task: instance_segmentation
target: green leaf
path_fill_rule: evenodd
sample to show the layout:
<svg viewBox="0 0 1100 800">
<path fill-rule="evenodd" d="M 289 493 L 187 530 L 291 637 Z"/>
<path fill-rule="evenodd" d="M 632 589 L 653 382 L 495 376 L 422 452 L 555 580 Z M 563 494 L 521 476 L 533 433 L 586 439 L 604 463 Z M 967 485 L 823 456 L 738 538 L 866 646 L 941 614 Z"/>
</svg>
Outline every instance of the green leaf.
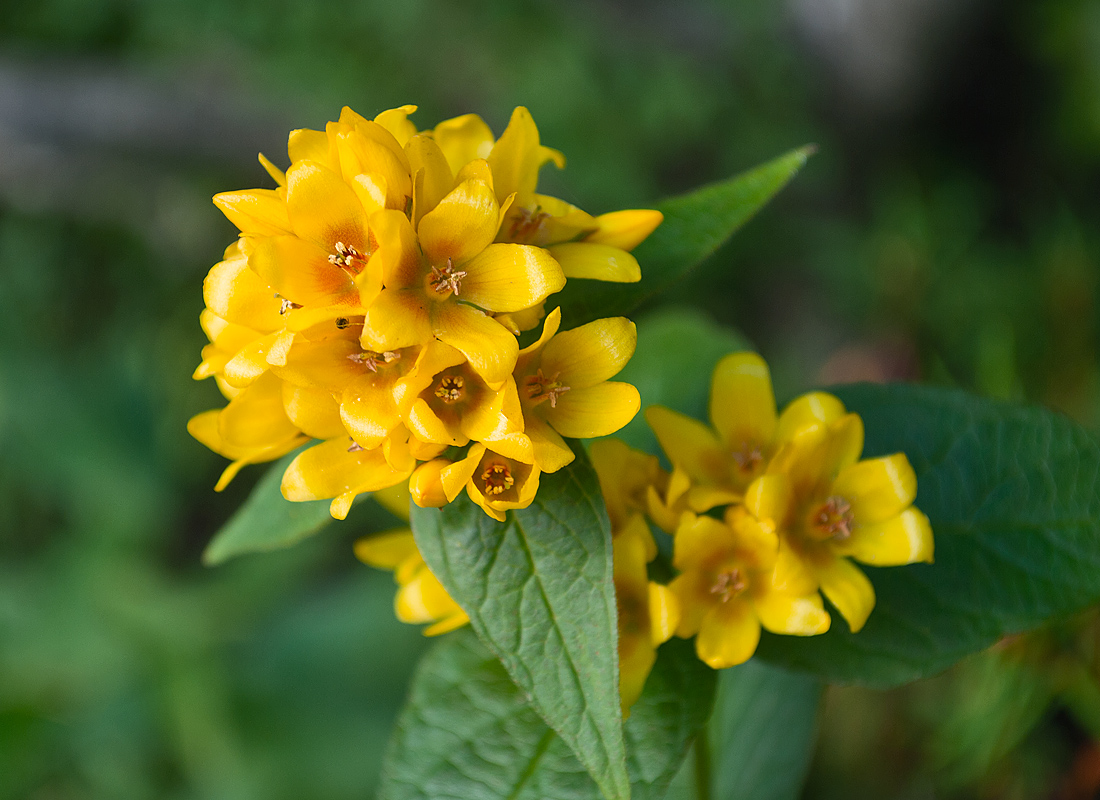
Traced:
<svg viewBox="0 0 1100 800">
<path fill-rule="evenodd" d="M 469 631 L 461 631 L 440 642 L 420 663 L 407 704 L 398 721 L 385 760 L 379 797 L 383 800 L 402 800 L 428 797 L 439 800 L 597 800 L 602 796 L 597 786 L 563 740 L 545 724 L 493 654 Z M 675 640 L 662 647 L 644 692 L 624 725 L 632 799 L 651 800 L 663 797 L 692 740 L 707 719 L 714 696 L 714 673 L 697 660 L 689 643 Z"/>
<path fill-rule="evenodd" d="M 711 761 L 713 765 L 712 795 L 723 800 L 797 800 L 809 767 L 817 732 L 817 719 L 823 688 L 819 680 L 811 676 L 790 672 L 753 660 L 722 672 L 715 710 L 710 723 Z"/>
<path fill-rule="evenodd" d="M 640 392 L 642 410 L 654 404 L 661 404 L 699 419 L 707 420 L 710 377 L 716 363 L 730 352 L 753 348 L 740 334 L 717 324 L 704 313 L 693 309 L 673 308 L 652 312 L 638 321 L 638 340 L 635 355 L 616 379 L 635 385 Z M 660 452 L 656 439 L 640 412 L 632 422 L 615 435 L 634 447 L 653 453 Z"/>
<path fill-rule="evenodd" d="M 572 279 L 554 301 L 562 307 L 563 328 L 568 329 L 600 317 L 624 315 L 669 287 L 712 254 L 793 178 L 814 151 L 814 146 L 805 146 L 729 179 L 662 202 L 657 207 L 664 215 L 664 222 L 633 252 L 641 265 L 642 277 L 638 283 L 624 284 Z"/>
<path fill-rule="evenodd" d="M 431 570 L 470 617 L 472 626 L 548 724 L 566 741 L 608 798 L 629 798 L 618 691 L 617 618 L 612 573 L 612 551 L 608 521 L 595 473 L 582 453 L 570 466 L 552 475 L 544 475 L 535 501 L 529 508 L 510 512 L 506 524 L 495 521 L 464 495 L 442 509 L 413 509 L 412 522 L 417 544 Z"/>
<path fill-rule="evenodd" d="M 289 454 L 273 464 L 257 484 L 246 501 L 216 534 L 204 552 L 202 561 L 210 567 L 242 554 L 266 551 L 287 547 L 315 534 L 333 520 L 329 512 L 329 501 L 290 502 L 283 497 L 280 488 L 283 473 L 302 448 Z"/>
<path fill-rule="evenodd" d="M 1088 432 L 1061 415 L 1046 410 L 981 399 L 958 391 L 916 386 L 853 385 L 835 390 L 849 408 L 862 416 L 867 430 L 864 458 L 904 451 L 919 478 L 916 505 L 930 517 L 935 539 L 935 563 L 889 568 L 862 567 L 874 585 L 878 601 L 863 631 L 853 636 L 837 614 L 829 633 L 804 639 L 765 635 L 758 652 L 762 658 L 821 675 L 831 681 L 893 686 L 941 671 L 965 655 L 984 648 L 1005 635 L 1029 629 L 1053 617 L 1068 614 L 1100 600 L 1100 446 Z"/>
</svg>

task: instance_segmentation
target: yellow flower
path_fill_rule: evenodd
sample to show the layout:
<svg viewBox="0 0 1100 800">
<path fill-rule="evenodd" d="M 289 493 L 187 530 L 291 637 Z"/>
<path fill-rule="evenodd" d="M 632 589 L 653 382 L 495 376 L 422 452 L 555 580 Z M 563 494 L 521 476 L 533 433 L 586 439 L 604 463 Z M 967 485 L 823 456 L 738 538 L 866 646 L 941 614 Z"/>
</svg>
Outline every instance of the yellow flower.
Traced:
<svg viewBox="0 0 1100 800">
<path fill-rule="evenodd" d="M 646 418 L 671 462 L 686 473 L 692 483 L 685 496 L 687 506 L 699 514 L 716 506 L 740 502 L 748 485 L 766 470 L 769 461 L 780 445 L 805 428 L 830 422 L 843 414 L 843 407 L 834 396 L 821 392 L 807 394 L 792 402 L 778 418 L 768 367 L 761 357 L 754 353 L 742 352 L 726 356 L 716 366 L 712 380 L 709 409 L 713 430 L 697 420 L 660 406 L 653 406 L 646 410 Z"/>
<path fill-rule="evenodd" d="M 854 633 L 862 628 L 875 603 L 873 585 L 848 558 L 878 566 L 892 566 L 933 560 L 933 538 L 928 518 L 912 505 L 917 490 L 915 474 L 904 453 L 859 461 L 863 446 L 863 425 L 857 414 L 847 414 L 829 423 L 810 427 L 783 445 L 764 474 L 755 480 L 745 493 L 745 508 L 765 527 L 778 531 L 780 543 L 774 584 L 794 592 L 821 591 L 845 618 Z"/>
<path fill-rule="evenodd" d="M 640 406 L 640 398 L 636 388 L 629 384 L 607 380 L 619 372 L 633 354 L 636 344 L 635 324 L 624 318 L 601 319 L 559 334 L 560 309 L 555 309 L 547 318 L 540 339 L 520 353 L 516 363 L 515 378 L 523 410 L 524 431 L 533 444 L 535 461 L 544 472 L 555 472 L 572 461 L 575 455 L 561 437 L 592 438 L 608 435 L 620 429 L 634 417 Z"/>
<path fill-rule="evenodd" d="M 812 635 L 827 631 L 830 620 L 816 591 L 793 590 L 776 586 L 772 579 L 778 548 L 777 536 L 753 519 L 740 506 L 732 506 L 722 520 L 685 513 L 676 534 L 673 564 L 682 573 L 669 584 L 679 601 L 682 615 L 676 633 L 685 639 L 695 635 L 698 658 L 716 670 L 742 663 L 752 656 L 759 641 L 761 626 L 777 634 Z"/>
<path fill-rule="evenodd" d="M 646 566 L 648 559 L 645 542 L 635 537 L 626 535 L 614 538 L 614 580 L 618 613 L 620 681 L 620 694 L 624 717 L 639 697 L 656 658 L 656 648 L 671 637 L 679 622 L 679 602 L 669 588 L 648 580 Z"/>
<path fill-rule="evenodd" d="M 394 604 L 396 616 L 402 622 L 414 624 L 432 623 L 424 631 L 425 636 L 434 636 L 451 631 L 469 623 L 469 618 L 449 595 L 427 566 L 417 548 L 411 530 L 401 529 L 357 540 L 354 551 L 361 561 L 376 568 L 393 570 L 399 587 Z"/>
<path fill-rule="evenodd" d="M 540 470 L 536 465 L 528 464 L 506 457 L 487 448 L 481 442 L 471 446 L 465 458 L 441 470 L 440 476 L 448 502 L 452 501 L 465 489 L 470 498 L 490 516 L 503 523 L 507 510 L 527 508 L 531 503 L 538 489 Z"/>
<path fill-rule="evenodd" d="M 590 459 L 597 474 L 613 532 L 624 528 L 632 517 L 647 510 L 647 488 L 661 482 L 662 472 L 657 457 L 631 448 L 619 439 L 606 438 L 591 442 L 588 449 Z"/>
</svg>

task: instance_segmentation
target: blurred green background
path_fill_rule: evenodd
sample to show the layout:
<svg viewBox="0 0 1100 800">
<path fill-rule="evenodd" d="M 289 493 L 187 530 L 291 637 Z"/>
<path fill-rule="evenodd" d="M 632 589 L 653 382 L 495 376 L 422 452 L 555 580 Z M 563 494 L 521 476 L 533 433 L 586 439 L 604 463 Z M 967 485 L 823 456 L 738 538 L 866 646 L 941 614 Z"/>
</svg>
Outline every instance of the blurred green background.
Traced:
<svg viewBox="0 0 1100 800">
<path fill-rule="evenodd" d="M 391 618 L 392 577 L 357 565 L 350 550 L 356 536 L 395 523 L 375 508 L 287 552 L 245 558 L 213 570 L 200 566 L 201 550 L 263 471 L 251 467 L 222 495 L 211 490 L 224 462 L 185 435 L 186 418 L 222 402 L 213 385 L 189 380 L 205 340 L 197 324 L 203 275 L 236 233 L 209 201 L 214 192 L 270 184 L 254 156 L 260 150 L 283 166 L 289 129 L 322 126 L 346 104 L 367 115 L 412 101 L 422 126 L 475 110 L 499 133 L 517 103 L 530 107 L 546 143 L 568 154 L 567 170 L 544 174 L 544 188 L 594 213 L 639 206 L 736 172 L 809 141 L 821 149 L 793 185 L 666 301 L 693 305 L 742 330 L 772 363 L 781 399 L 812 386 L 854 380 L 924 380 L 1050 405 L 1100 429 L 1097 285 L 1100 257 L 1100 5 L 1093 0 L 806 0 L 669 3 L 615 0 L 473 3 L 234 0 L 3 0 L 0 23 L 0 798 L 360 798 L 369 796 L 390 727 L 424 640 Z M 1100 623 L 1088 614 L 974 657 L 943 676 L 891 693 L 835 688 L 828 695 L 806 797 L 1092 797 L 1100 784 Z"/>
</svg>

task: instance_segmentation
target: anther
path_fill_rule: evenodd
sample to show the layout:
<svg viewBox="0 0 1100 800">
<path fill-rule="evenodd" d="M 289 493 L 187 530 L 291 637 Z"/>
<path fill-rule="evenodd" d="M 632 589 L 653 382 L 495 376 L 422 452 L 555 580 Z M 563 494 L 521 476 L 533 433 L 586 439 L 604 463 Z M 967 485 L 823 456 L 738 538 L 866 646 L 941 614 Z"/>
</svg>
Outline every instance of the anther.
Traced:
<svg viewBox="0 0 1100 800">
<path fill-rule="evenodd" d="M 509 230 L 509 240 L 524 242 L 531 240 L 538 234 L 546 220 L 550 219 L 552 215 L 543 211 L 539 205 L 533 210 L 519 208 L 511 223 Z"/>
<path fill-rule="evenodd" d="M 763 454 L 761 448 L 750 443 L 745 442 L 740 450 L 734 451 L 731 455 L 732 459 L 742 473 L 750 474 L 755 472 L 763 460 Z"/>
<path fill-rule="evenodd" d="M 339 241 L 334 246 L 335 254 L 329 255 L 328 259 L 331 264 L 354 274 L 360 273 L 369 255 L 360 253 L 355 247 Z"/>
<path fill-rule="evenodd" d="M 482 481 L 485 487 L 485 494 L 492 495 L 497 495 L 501 494 L 514 486 L 514 480 L 507 466 L 503 464 L 492 464 L 485 469 L 481 476 Z"/>
<path fill-rule="evenodd" d="M 721 602 L 727 602 L 745 589 L 747 584 L 739 569 L 733 568 L 719 574 L 709 591 L 718 597 Z"/>
<path fill-rule="evenodd" d="M 461 280 L 468 274 L 464 271 L 455 271 L 452 258 L 448 257 L 446 266 L 442 268 L 432 267 L 429 282 L 433 289 L 440 294 L 453 293 L 456 297 L 459 293 Z"/>
<path fill-rule="evenodd" d="M 273 298 L 281 300 L 280 315 L 284 315 L 291 310 L 301 308 L 302 306 L 283 297 L 279 293 L 275 293 Z"/>
<path fill-rule="evenodd" d="M 850 503 L 841 496 L 830 496 L 820 508 L 813 519 L 814 526 L 823 534 L 823 538 L 831 538 L 841 541 L 845 541 L 851 536 L 854 520 Z"/>
<path fill-rule="evenodd" d="M 435 391 L 435 395 L 446 403 L 451 403 L 456 402 L 462 398 L 464 393 L 464 378 L 459 375 L 446 375 L 441 378 L 438 386 Z"/>
<path fill-rule="evenodd" d="M 385 351 L 381 353 L 370 351 L 363 351 L 346 356 L 348 359 L 363 365 L 372 372 L 377 372 L 379 366 L 385 366 L 400 359 L 400 353 L 393 351 Z"/>
<path fill-rule="evenodd" d="M 366 449 L 358 443 L 352 440 L 352 444 L 348 447 L 347 452 L 352 453 L 360 452 Z"/>
<path fill-rule="evenodd" d="M 526 393 L 534 406 L 549 399 L 551 407 L 555 408 L 560 395 L 570 390 L 570 387 L 557 380 L 560 373 L 556 373 L 551 377 L 544 376 L 541 369 L 538 369 L 536 374 L 523 379 Z"/>
</svg>

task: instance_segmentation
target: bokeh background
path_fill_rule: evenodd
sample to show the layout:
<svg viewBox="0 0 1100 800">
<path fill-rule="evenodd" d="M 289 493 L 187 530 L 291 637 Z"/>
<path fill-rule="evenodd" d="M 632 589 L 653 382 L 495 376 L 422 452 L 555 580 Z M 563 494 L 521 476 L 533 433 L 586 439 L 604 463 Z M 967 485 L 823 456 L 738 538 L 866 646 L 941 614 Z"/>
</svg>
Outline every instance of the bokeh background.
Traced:
<svg viewBox="0 0 1100 800">
<path fill-rule="evenodd" d="M 355 563 L 350 547 L 357 535 L 396 523 L 372 508 L 293 549 L 204 568 L 199 554 L 264 470 L 250 467 L 221 495 L 211 490 L 224 462 L 185 435 L 186 418 L 222 402 L 213 385 L 189 380 L 205 341 L 197 323 L 203 275 L 236 233 L 209 201 L 216 191 L 268 185 L 257 150 L 284 166 L 287 131 L 324 125 L 345 103 L 367 115 L 412 101 L 422 127 L 467 111 L 479 111 L 499 133 L 517 103 L 530 107 L 546 142 L 569 155 L 565 172 L 543 175 L 546 189 L 595 213 L 646 204 L 744 169 L 808 141 L 821 148 L 798 179 L 730 244 L 661 302 L 691 305 L 744 332 L 773 364 L 781 399 L 815 386 L 852 380 L 921 380 L 1054 406 L 1095 430 L 1100 428 L 1097 285 L 1100 265 L 1100 4 L 1090 0 L 760 0 L 733 3 L 593 0 L 383 3 L 348 0 L 4 0 L 0 5 L 0 798 L 318 798 L 369 797 L 390 727 L 424 640 L 391 618 L 392 577 Z M 1100 786 L 1100 624 L 1088 614 L 979 654 L 942 676 L 890 693 L 838 687 L 828 692 L 806 798 L 1087 798 Z"/>
</svg>

